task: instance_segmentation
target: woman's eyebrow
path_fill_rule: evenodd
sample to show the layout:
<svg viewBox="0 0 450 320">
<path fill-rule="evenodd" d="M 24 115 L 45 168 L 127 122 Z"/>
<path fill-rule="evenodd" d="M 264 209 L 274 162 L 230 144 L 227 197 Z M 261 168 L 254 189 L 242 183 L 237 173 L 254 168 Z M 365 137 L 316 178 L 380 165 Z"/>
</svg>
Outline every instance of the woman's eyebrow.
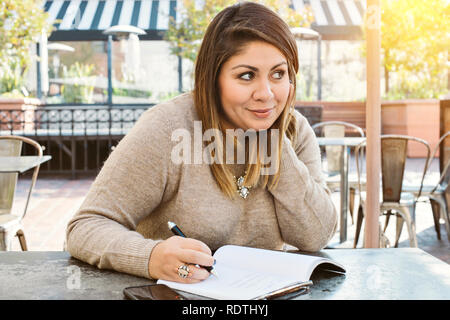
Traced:
<svg viewBox="0 0 450 320">
<path fill-rule="evenodd" d="M 249 69 L 253 71 L 258 71 L 258 68 L 255 67 L 250 65 L 242 64 L 240 64 L 235 66 L 230 70 L 238 69 L 236 68 L 244 67 Z M 284 64 L 288 65 L 287 64 L 287 62 L 281 62 L 272 67 L 271 70 L 272 70 Z"/>
</svg>

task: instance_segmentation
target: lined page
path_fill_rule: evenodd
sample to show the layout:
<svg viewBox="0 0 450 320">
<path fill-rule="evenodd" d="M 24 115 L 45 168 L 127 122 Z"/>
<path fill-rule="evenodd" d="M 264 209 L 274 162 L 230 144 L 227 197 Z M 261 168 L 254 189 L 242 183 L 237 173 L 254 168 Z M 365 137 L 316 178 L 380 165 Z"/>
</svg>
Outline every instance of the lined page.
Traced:
<svg viewBox="0 0 450 320">
<path fill-rule="evenodd" d="M 217 262 L 215 268 L 219 276 L 210 275 L 207 279 L 201 282 L 192 284 L 186 284 L 162 280 L 158 280 L 158 283 L 167 285 L 172 288 L 192 293 L 199 295 L 216 299 L 234 299 L 238 300 L 245 299 L 252 299 L 261 295 L 288 285 L 293 283 L 296 280 L 278 275 L 259 272 L 253 269 L 242 269 L 235 266 L 231 266 Z"/>
<path fill-rule="evenodd" d="M 266 273 L 278 274 L 294 278 L 298 281 L 308 281 L 312 272 L 317 265 L 323 262 L 330 262 L 328 259 L 320 257 L 277 251 L 231 245 L 227 245 L 218 249 L 214 255 L 217 262 L 222 262 L 229 265 L 235 265 L 236 267 L 255 270 Z"/>
</svg>

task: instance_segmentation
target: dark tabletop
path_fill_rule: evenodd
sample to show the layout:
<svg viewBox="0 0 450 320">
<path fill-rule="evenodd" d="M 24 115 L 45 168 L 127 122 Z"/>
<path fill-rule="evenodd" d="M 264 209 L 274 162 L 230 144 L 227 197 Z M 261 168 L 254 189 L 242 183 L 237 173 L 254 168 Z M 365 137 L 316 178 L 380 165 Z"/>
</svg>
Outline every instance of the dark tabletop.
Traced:
<svg viewBox="0 0 450 320">
<path fill-rule="evenodd" d="M 347 300 L 374 299 L 450 299 L 450 265 L 432 256 L 420 249 L 412 248 L 402 248 L 398 249 L 333 249 L 323 250 L 317 254 L 333 259 L 344 265 L 347 270 L 346 275 L 338 275 L 319 271 L 314 273 L 312 277 L 314 284 L 308 294 L 296 298 L 299 299 L 343 299 Z M 66 252 L 0 252 L 0 299 L 105 299 L 123 299 L 122 290 L 127 287 L 154 283 L 151 280 L 108 270 L 102 270 L 73 258 Z"/>
</svg>

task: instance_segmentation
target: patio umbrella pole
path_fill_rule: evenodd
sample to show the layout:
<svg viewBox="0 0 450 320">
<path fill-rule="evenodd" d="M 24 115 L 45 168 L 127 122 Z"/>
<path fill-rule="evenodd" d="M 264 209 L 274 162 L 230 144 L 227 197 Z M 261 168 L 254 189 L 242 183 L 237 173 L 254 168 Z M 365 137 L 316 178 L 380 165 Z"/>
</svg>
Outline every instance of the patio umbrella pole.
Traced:
<svg viewBox="0 0 450 320">
<path fill-rule="evenodd" d="M 38 99 L 41 99 L 42 97 L 42 93 L 41 76 L 41 72 L 40 59 L 37 59 L 36 66 L 37 84 L 36 91 L 36 95 Z M 36 56 L 40 57 L 41 53 L 41 48 L 39 43 L 36 43 Z"/>
<path fill-rule="evenodd" d="M 322 97 L 322 84 L 321 57 L 321 37 L 319 34 L 317 41 L 317 60 L 318 84 L 318 90 L 317 97 L 318 101 L 321 101 Z"/>
<path fill-rule="evenodd" d="M 112 105 L 112 97 L 113 93 L 112 82 L 112 50 L 113 42 L 112 35 L 108 35 L 107 46 L 107 60 L 108 80 L 108 98 L 107 102 L 110 109 Z"/>
<path fill-rule="evenodd" d="M 178 56 L 178 89 L 179 93 L 182 93 L 183 91 L 182 78 L 183 74 L 182 67 L 182 57 L 180 56 Z"/>
<path fill-rule="evenodd" d="M 380 142 L 381 126 L 380 74 L 380 49 L 381 45 L 380 22 L 380 0 L 367 0 L 367 18 L 366 22 L 367 48 L 367 56 L 366 60 L 367 68 L 367 93 L 366 116 L 367 140 L 366 164 L 367 184 L 365 216 L 364 248 L 379 248 L 379 224 L 380 202 L 380 183 L 381 161 L 381 146 Z"/>
</svg>

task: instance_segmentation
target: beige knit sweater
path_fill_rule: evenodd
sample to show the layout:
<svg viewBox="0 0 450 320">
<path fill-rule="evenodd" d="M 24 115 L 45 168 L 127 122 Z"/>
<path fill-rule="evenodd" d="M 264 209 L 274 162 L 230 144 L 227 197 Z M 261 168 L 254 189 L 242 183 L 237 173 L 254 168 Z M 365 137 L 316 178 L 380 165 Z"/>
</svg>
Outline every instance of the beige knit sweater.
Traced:
<svg viewBox="0 0 450 320">
<path fill-rule="evenodd" d="M 208 164 L 175 164 L 171 159 L 171 150 L 178 142 L 171 139 L 172 132 L 176 129 L 186 129 L 194 135 L 194 120 L 199 120 L 193 104 L 192 94 L 187 93 L 148 109 L 110 155 L 90 189 L 84 202 L 67 227 L 67 249 L 72 256 L 98 267 L 150 278 L 148 270 L 149 258 L 153 247 L 160 241 L 174 235 L 168 230 L 167 222 L 172 221 L 178 224 L 186 235 L 206 243 L 214 251 L 225 243 L 271 249 L 281 249 L 286 243 L 305 251 L 317 251 L 325 246 L 336 229 L 337 215 L 328 190 L 321 173 L 320 151 L 314 134 L 306 119 L 295 111 L 299 123 L 298 142 L 294 148 L 285 135 L 281 161 L 279 185 L 271 193 L 266 188 L 254 187 L 246 200 L 240 197 L 231 200 L 221 192 Z M 237 177 L 244 173 L 244 165 L 231 165 Z"/>
</svg>

